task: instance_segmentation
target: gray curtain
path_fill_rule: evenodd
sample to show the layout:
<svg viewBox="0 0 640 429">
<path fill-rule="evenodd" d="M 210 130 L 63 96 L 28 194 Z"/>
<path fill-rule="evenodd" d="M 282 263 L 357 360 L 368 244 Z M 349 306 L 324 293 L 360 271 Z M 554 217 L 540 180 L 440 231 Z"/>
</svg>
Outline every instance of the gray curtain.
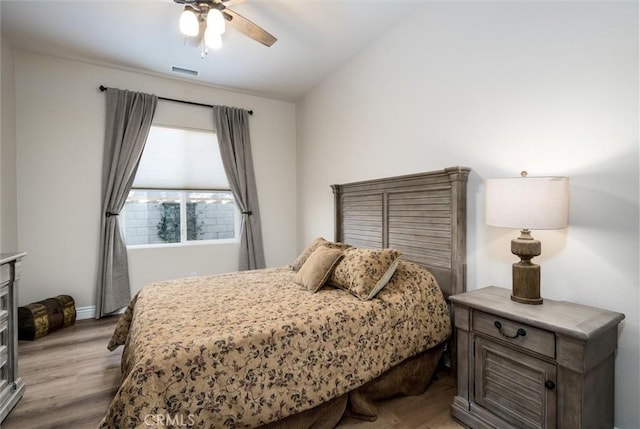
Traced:
<svg viewBox="0 0 640 429">
<path fill-rule="evenodd" d="M 100 263 L 97 295 L 96 318 L 100 318 L 128 305 L 131 296 L 126 245 L 120 231 L 118 220 L 118 215 L 123 208 L 134 179 L 155 111 L 157 104 L 157 96 L 116 89 L 108 87 L 106 95 L 106 132 L 104 150 L 102 180 L 102 213 L 100 245 Z"/>
<path fill-rule="evenodd" d="M 242 213 L 241 222 L 240 253 L 239 270 L 247 270 L 264 268 L 265 264 L 257 190 L 252 158 L 249 128 L 249 116 L 248 111 L 242 109 L 222 106 L 213 106 L 214 122 L 219 143 L 222 161 L 231 190 Z"/>
</svg>

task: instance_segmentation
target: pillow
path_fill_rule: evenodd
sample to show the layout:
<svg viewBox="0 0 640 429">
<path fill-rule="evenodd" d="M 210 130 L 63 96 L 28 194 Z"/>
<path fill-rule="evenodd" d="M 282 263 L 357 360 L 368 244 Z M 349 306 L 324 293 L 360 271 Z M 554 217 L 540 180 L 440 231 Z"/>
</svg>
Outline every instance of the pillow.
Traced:
<svg viewBox="0 0 640 429">
<path fill-rule="evenodd" d="M 344 255 L 335 268 L 330 278 L 329 283 L 335 286 L 346 290 L 362 300 L 369 300 L 375 297 L 386 285 L 397 268 L 402 252 L 394 249 L 371 249 L 349 248 L 343 251 Z"/>
<path fill-rule="evenodd" d="M 305 262 L 313 252 L 319 247 L 323 246 L 327 247 L 342 250 L 351 247 L 351 246 L 347 244 L 327 241 L 327 240 L 321 237 L 318 237 L 311 242 L 292 264 L 292 269 L 295 271 L 299 271 Z"/>
<path fill-rule="evenodd" d="M 330 248 L 325 246 L 320 246 L 309 256 L 294 278 L 294 282 L 304 287 L 308 290 L 314 293 L 318 291 L 325 283 L 333 271 L 334 268 L 342 256 L 342 250 Z"/>
</svg>

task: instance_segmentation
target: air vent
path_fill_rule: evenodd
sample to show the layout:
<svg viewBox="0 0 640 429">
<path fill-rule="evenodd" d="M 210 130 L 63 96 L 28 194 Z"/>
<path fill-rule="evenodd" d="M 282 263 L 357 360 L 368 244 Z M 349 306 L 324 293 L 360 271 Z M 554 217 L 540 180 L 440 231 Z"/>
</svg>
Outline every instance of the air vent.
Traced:
<svg viewBox="0 0 640 429">
<path fill-rule="evenodd" d="M 183 74 L 196 77 L 199 75 L 199 71 L 185 68 L 176 66 L 172 66 L 171 69 L 172 72 L 177 73 Z"/>
</svg>

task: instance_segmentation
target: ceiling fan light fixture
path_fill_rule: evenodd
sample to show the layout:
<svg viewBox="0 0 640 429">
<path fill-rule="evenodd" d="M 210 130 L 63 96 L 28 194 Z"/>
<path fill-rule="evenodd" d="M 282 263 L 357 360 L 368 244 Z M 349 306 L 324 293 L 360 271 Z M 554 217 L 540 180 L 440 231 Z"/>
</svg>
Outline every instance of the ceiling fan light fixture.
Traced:
<svg viewBox="0 0 640 429">
<path fill-rule="evenodd" d="M 207 28 L 214 32 L 218 34 L 223 34 L 225 31 L 225 20 L 223 15 L 221 11 L 217 9 L 213 8 L 214 9 L 210 9 L 207 15 Z"/>
<path fill-rule="evenodd" d="M 189 43 L 200 45 L 202 58 L 206 55 L 208 49 L 219 49 L 222 43 L 221 36 L 226 31 L 226 21 L 229 21 L 234 28 L 250 38 L 268 47 L 272 46 L 278 39 L 256 24 L 234 11 L 228 8 L 228 6 L 242 0 L 172 0 L 185 8 L 180 17 L 180 29 L 183 34 L 190 38 Z"/>
<path fill-rule="evenodd" d="M 189 6 L 185 6 L 185 8 L 180 17 L 179 25 L 180 27 L 180 31 L 186 36 L 191 37 L 196 37 L 199 33 L 199 25 L 198 18 L 195 13 L 194 9 Z"/>
<path fill-rule="evenodd" d="M 207 47 L 214 49 L 220 49 L 222 45 L 222 35 L 212 30 L 208 26 L 204 33 L 204 41 Z"/>
</svg>

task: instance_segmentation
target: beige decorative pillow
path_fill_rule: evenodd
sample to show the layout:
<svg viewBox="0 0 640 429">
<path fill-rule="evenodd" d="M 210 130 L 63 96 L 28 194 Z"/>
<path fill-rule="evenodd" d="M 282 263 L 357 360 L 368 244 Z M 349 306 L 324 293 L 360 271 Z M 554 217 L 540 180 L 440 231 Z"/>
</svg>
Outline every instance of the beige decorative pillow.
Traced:
<svg viewBox="0 0 640 429">
<path fill-rule="evenodd" d="M 294 278 L 294 282 L 306 288 L 310 291 L 315 293 L 323 286 L 331 274 L 335 266 L 342 256 L 342 250 L 330 248 L 325 246 L 320 246 L 309 256 Z"/>
<path fill-rule="evenodd" d="M 369 300 L 375 297 L 377 293 L 383 289 L 394 273 L 399 262 L 402 252 L 394 249 L 370 249 L 350 248 L 343 251 L 344 255 L 335 268 L 329 280 L 329 284 L 346 290 L 362 300 Z"/>
<path fill-rule="evenodd" d="M 342 250 L 351 247 L 350 245 L 342 243 L 328 241 L 322 237 L 318 237 L 311 242 L 298 257 L 292 264 L 292 269 L 295 271 L 299 271 L 305 262 L 313 252 L 319 247 L 323 246 L 327 247 Z"/>
</svg>

